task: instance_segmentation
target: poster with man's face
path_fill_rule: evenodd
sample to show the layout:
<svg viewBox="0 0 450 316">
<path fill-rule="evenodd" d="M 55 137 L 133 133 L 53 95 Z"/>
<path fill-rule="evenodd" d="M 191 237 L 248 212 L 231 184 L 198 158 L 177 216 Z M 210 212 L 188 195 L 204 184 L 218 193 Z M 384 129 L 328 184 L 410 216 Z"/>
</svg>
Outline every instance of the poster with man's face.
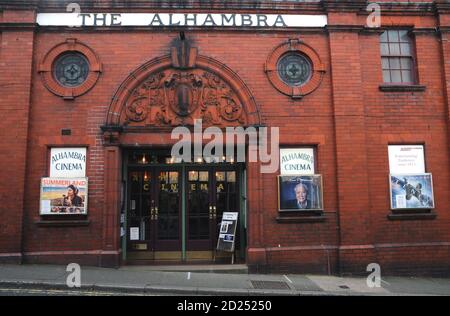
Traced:
<svg viewBox="0 0 450 316">
<path fill-rule="evenodd" d="M 322 175 L 311 175 L 309 176 L 279 176 L 278 180 L 279 192 L 279 210 L 282 211 L 323 210 L 322 181 Z"/>
<path fill-rule="evenodd" d="M 40 215 L 50 215 L 73 214 L 87 214 L 87 202 L 88 182 L 88 178 L 41 178 Z"/>
</svg>

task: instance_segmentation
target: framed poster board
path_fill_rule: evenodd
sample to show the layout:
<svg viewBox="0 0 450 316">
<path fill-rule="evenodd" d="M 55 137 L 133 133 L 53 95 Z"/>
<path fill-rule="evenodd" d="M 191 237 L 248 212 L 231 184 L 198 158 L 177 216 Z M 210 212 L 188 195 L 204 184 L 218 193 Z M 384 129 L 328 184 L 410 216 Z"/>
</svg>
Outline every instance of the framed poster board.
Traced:
<svg viewBox="0 0 450 316">
<path fill-rule="evenodd" d="M 88 178 L 50 178 L 46 177 L 41 179 L 40 206 L 40 215 L 53 215 L 76 214 L 81 214 L 86 215 L 88 206 Z"/>
<path fill-rule="evenodd" d="M 236 232 L 238 216 L 238 212 L 224 212 L 223 215 L 221 225 L 220 224 L 219 236 L 216 249 L 219 251 L 230 252 L 234 252 L 235 246 Z"/>
<path fill-rule="evenodd" d="M 418 174 L 389 174 L 390 184 L 390 197 L 391 209 L 395 210 L 398 209 L 433 209 L 435 206 L 434 201 L 432 177 L 431 173 L 422 173 Z"/>
<path fill-rule="evenodd" d="M 296 176 L 291 175 L 289 176 L 278 176 L 278 199 L 279 211 L 290 211 L 323 210 L 323 200 L 322 179 L 322 175 Z"/>
</svg>

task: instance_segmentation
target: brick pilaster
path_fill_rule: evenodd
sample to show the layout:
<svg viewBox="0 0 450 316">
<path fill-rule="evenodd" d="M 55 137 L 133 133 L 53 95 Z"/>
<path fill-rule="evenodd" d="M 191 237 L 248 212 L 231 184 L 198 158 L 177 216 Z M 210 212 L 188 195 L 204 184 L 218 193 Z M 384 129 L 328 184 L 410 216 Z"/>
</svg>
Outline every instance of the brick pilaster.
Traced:
<svg viewBox="0 0 450 316">
<path fill-rule="evenodd" d="M 0 261 L 8 261 L 17 262 L 21 261 L 22 241 L 22 230 L 25 176 L 27 156 L 27 143 L 29 119 L 34 36 L 34 29 L 30 27 L 13 27 L 17 25 L 32 24 L 35 19 L 35 13 L 31 11 L 15 11 L 3 10 L 2 24 L 7 27 L 1 30 L 0 57 L 0 115 L 1 119 L 0 128 L 1 132 L 0 143 L 0 161 L 7 162 L 3 167 L 0 179 L 0 211 L 2 218 L 0 225 Z"/>
<path fill-rule="evenodd" d="M 450 99 L 450 3 L 447 1 L 437 1 L 437 5 L 439 18 L 439 25 L 442 54 L 442 58 L 444 75 L 444 86 L 443 88 L 445 99 L 447 106 L 447 119 L 448 139 L 447 144 L 449 144 L 448 149 L 450 153 L 450 102 L 449 97 Z"/>
<path fill-rule="evenodd" d="M 339 13 L 339 15 L 329 14 L 329 42 L 331 54 L 332 84 L 336 146 L 337 180 L 339 203 L 340 249 L 340 263 L 341 273 L 351 269 L 352 271 L 365 269 L 366 261 L 371 259 L 373 251 L 372 241 L 370 235 L 370 211 L 367 164 L 366 135 L 366 127 L 363 94 L 363 85 L 361 73 L 361 62 L 359 36 L 357 30 L 357 18 L 355 13 Z M 345 26 L 341 25 L 343 20 L 347 21 Z M 356 27 L 348 27 L 352 23 Z M 361 258 L 360 262 L 354 258 Z"/>
<path fill-rule="evenodd" d="M 102 238 L 102 248 L 103 252 L 101 258 L 101 266 L 108 267 L 119 265 L 119 258 L 120 238 L 119 234 L 120 228 L 120 203 L 121 181 L 120 177 L 121 171 L 121 155 L 120 148 L 116 146 L 106 146 L 104 153 L 105 154 L 104 193 L 105 200 L 103 209 L 102 224 L 103 233 Z"/>
</svg>

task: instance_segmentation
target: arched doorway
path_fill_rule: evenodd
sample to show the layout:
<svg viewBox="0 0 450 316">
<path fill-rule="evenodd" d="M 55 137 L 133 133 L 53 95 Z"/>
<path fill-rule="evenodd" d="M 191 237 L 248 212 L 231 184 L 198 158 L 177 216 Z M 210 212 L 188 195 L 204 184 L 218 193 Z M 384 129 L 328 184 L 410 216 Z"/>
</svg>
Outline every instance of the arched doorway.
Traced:
<svg viewBox="0 0 450 316">
<path fill-rule="evenodd" d="M 215 127 L 223 131 L 228 127 L 241 127 L 256 126 L 260 124 L 259 111 L 249 89 L 239 77 L 225 65 L 211 58 L 199 55 L 196 47 L 191 47 L 188 41 L 180 40 L 175 42 L 169 55 L 154 59 L 138 68 L 124 81 L 115 94 L 108 112 L 106 123 L 102 128 L 106 147 L 116 147 L 122 161 L 119 175 L 122 190 L 121 219 L 123 260 L 133 263 L 199 261 L 224 261 L 228 255 L 215 252 L 220 221 L 224 212 L 237 212 L 239 216 L 236 244 L 237 256 L 243 261 L 247 239 L 246 178 L 246 164 L 237 162 L 235 156 L 212 160 L 203 159 L 181 160 L 171 154 L 171 147 L 178 141 L 170 137 L 174 128 L 182 126 L 195 133 L 194 123 L 201 119 L 202 128 Z"/>
</svg>

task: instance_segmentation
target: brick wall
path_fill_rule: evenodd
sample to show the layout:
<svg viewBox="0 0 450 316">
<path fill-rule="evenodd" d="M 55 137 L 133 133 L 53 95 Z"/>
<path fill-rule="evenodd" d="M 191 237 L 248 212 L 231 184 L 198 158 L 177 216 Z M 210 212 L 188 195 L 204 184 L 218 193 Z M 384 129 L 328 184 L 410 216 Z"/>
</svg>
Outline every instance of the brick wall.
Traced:
<svg viewBox="0 0 450 316">
<path fill-rule="evenodd" d="M 450 20 L 446 12 L 440 16 L 408 14 L 383 16 L 385 26 L 413 25 L 428 31 L 415 34 L 419 81 L 426 91 L 404 92 L 383 92 L 378 88 L 382 82 L 379 43 L 379 33 L 361 30 L 366 16 L 353 12 L 329 12 L 329 26 L 326 30 L 262 32 L 218 30 L 212 31 L 194 30 L 185 33 L 203 55 L 216 59 L 237 73 L 251 91 L 259 108 L 263 123 L 269 126 L 280 127 L 280 145 L 317 145 L 318 173 L 323 174 L 325 221 L 309 223 L 281 223 L 277 221 L 277 174 L 259 174 L 256 165 L 248 168 L 249 194 L 248 263 L 251 269 L 262 271 L 285 271 L 327 273 L 364 273 L 368 263 L 378 262 L 387 273 L 429 272 L 434 274 L 447 273 L 450 265 L 449 140 L 450 48 L 448 31 L 438 34 L 429 29 L 440 25 L 449 28 Z M 172 40 L 179 35 L 174 29 L 163 32 L 135 30 L 128 32 L 104 30 L 90 33 L 76 28 L 57 31 L 8 30 L 0 34 L 0 107 L 1 115 L 0 162 L 6 166 L 0 178 L 1 211 L 5 218 L 0 225 L 0 255 L 6 258 L 11 254 L 24 253 L 29 262 L 68 262 L 77 259 L 93 265 L 117 264 L 119 230 L 114 202 L 106 197 L 117 197 L 120 163 L 120 151 L 104 146 L 100 128 L 105 122 L 108 109 L 115 91 L 130 73 L 149 60 L 168 54 Z M 48 175 L 48 153 L 50 146 L 88 146 L 87 174 L 89 178 L 89 225 L 80 227 L 44 227 L 36 224 L 39 220 L 39 179 Z M 387 145 L 395 143 L 425 143 L 426 171 L 433 173 L 437 217 L 432 220 L 390 221 Z M 96 52 L 104 66 L 99 80 L 92 90 L 74 100 L 64 100 L 45 89 L 38 71 L 38 64 L 50 49 L 70 37 L 83 42 Z M 289 38 L 300 38 L 318 53 L 327 71 L 318 89 L 300 100 L 295 100 L 278 92 L 270 83 L 264 72 L 264 64 L 271 51 Z M 30 21 L 30 12 L 19 11 L 1 15 L 4 22 Z M 104 183 L 107 170 L 116 174 L 115 183 Z M 63 128 L 72 129 L 72 136 L 60 136 Z"/>
</svg>

